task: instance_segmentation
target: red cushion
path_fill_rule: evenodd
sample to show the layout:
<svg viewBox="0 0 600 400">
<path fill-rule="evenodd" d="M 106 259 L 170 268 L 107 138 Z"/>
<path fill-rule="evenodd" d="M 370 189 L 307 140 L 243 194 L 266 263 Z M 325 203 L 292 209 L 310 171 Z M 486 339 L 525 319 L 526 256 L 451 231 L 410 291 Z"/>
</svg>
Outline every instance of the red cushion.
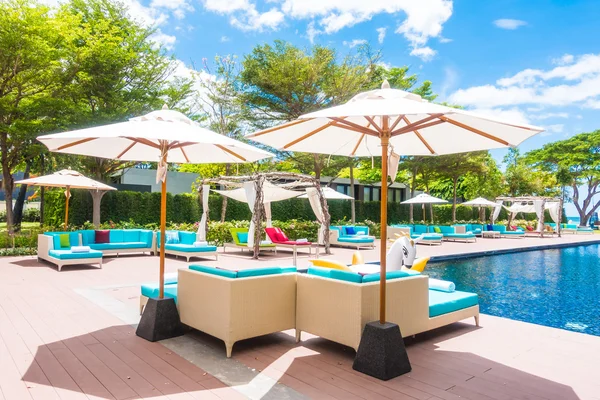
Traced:
<svg viewBox="0 0 600 400">
<path fill-rule="evenodd" d="M 272 228 L 265 228 L 265 230 L 269 238 L 272 242 L 276 242 L 277 241 L 276 232 L 277 232 L 276 229 L 271 227 Z"/>
<path fill-rule="evenodd" d="M 96 230 L 95 233 L 95 243 L 99 244 L 100 243 L 110 243 L 109 234 L 109 230 Z"/>
<path fill-rule="evenodd" d="M 287 241 L 287 237 L 281 232 L 275 232 L 275 238 L 277 242 L 283 242 Z"/>
<path fill-rule="evenodd" d="M 531 231 L 529 232 L 533 231 L 533 227 L 529 226 L 526 226 L 527 231 Z"/>
<path fill-rule="evenodd" d="M 279 232 L 281 237 L 280 241 L 289 241 L 289 239 L 284 232 L 280 230 Z"/>
</svg>

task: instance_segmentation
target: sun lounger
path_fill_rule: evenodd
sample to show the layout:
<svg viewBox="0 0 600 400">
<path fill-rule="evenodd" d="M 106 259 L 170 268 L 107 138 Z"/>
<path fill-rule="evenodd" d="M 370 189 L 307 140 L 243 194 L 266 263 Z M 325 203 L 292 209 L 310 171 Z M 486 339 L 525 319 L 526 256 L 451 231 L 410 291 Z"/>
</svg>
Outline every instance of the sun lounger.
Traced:
<svg viewBox="0 0 600 400">
<path fill-rule="evenodd" d="M 356 248 L 357 250 L 362 248 L 373 249 L 375 239 L 373 236 L 369 236 L 369 229 L 365 226 L 330 226 L 330 244 L 335 246 Z M 351 227 L 352 231 L 349 231 Z"/>
<path fill-rule="evenodd" d="M 501 237 L 506 238 L 521 238 L 525 237 L 525 233 L 523 230 L 509 231 L 507 230 L 506 226 L 496 224 L 492 226 L 492 230 L 495 231 L 499 232 Z"/>
<path fill-rule="evenodd" d="M 206 244 L 199 245 L 196 241 L 196 233 L 184 231 L 167 231 L 167 235 L 165 247 L 165 254 L 185 257 L 188 263 L 191 257 L 203 258 L 210 256 L 214 256 L 216 260 L 218 260 L 217 247 Z M 156 242 L 157 252 L 160 248 L 160 232 L 158 232 Z M 169 237 L 169 232 L 178 239 L 171 241 Z"/>
<path fill-rule="evenodd" d="M 278 247 L 292 249 L 293 255 L 294 265 L 296 265 L 297 255 L 297 249 L 307 249 L 309 257 L 312 253 L 313 246 L 312 242 L 294 241 L 290 240 L 280 228 L 270 227 L 265 229 L 265 231 L 270 240 Z M 315 245 L 315 253 L 318 259 L 318 247 L 319 246 Z"/>
<path fill-rule="evenodd" d="M 388 233 L 387 235 L 389 239 L 394 240 L 398 238 L 396 235 L 400 235 L 403 233 L 408 234 L 412 239 L 423 238 L 416 244 L 437 245 L 441 245 L 443 237 L 441 234 L 431 233 L 424 233 L 418 234 L 413 232 L 413 227 L 406 225 L 398 225 L 396 226 L 390 226 L 387 231 Z"/>
<path fill-rule="evenodd" d="M 97 265 L 102 269 L 102 252 L 88 248 L 83 251 L 73 251 L 72 247 L 81 245 L 81 236 L 79 232 L 48 232 L 38 235 L 38 260 L 42 259 L 56 265 L 59 273 L 64 265 Z M 64 236 L 63 243 L 61 243 L 61 236 Z M 68 244 L 66 239 L 68 236 Z"/>
<path fill-rule="evenodd" d="M 192 265 L 189 269 L 179 269 L 177 299 L 181 322 L 193 328 L 223 340 L 225 344 L 227 357 L 231 357 L 233 345 L 238 341 L 267 334 L 295 328 L 296 316 L 296 268 L 287 268 L 271 267 L 234 271 L 216 268 Z"/>
<path fill-rule="evenodd" d="M 443 236 L 443 240 L 451 241 L 476 242 L 476 237 L 473 233 L 469 232 L 457 233 L 456 228 L 453 226 L 435 225 L 430 227 L 430 231 L 434 233 L 440 234 Z"/>
<path fill-rule="evenodd" d="M 238 249 L 242 251 L 247 250 L 251 252 L 254 250 L 248 247 L 248 228 L 231 228 L 230 231 L 234 243 L 224 243 L 223 248 L 223 252 L 225 252 L 227 248 L 231 248 Z M 272 243 L 260 243 L 260 251 L 274 251 L 276 254 L 277 250 L 276 245 Z"/>
<path fill-rule="evenodd" d="M 343 344 L 357 350 L 365 324 L 379 319 L 379 274 L 375 274 L 362 276 L 352 272 L 318 268 L 309 268 L 308 274 L 297 274 L 297 308 L 296 329 L 297 341 L 303 331 Z M 398 324 L 404 337 L 410 336 L 472 317 L 478 326 L 479 314 L 477 294 L 458 292 L 449 293 L 429 291 L 427 275 L 411 275 L 402 271 L 392 271 L 387 273 L 387 321 Z"/>
</svg>

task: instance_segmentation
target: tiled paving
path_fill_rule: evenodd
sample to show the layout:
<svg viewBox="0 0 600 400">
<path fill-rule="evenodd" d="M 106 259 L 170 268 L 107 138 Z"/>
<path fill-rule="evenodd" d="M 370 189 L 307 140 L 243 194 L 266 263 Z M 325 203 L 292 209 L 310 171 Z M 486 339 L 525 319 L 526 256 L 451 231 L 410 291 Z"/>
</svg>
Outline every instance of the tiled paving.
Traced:
<svg viewBox="0 0 600 400">
<path fill-rule="evenodd" d="M 201 399 L 253 398 L 274 399 L 499 399 L 600 399 L 600 337 L 593 336 L 483 315 L 479 329 L 470 320 L 408 339 L 407 346 L 413 370 L 410 374 L 385 382 L 352 371 L 353 350 L 305 333 L 300 344 L 295 343 L 292 332 L 283 332 L 241 342 L 235 345 L 232 359 L 225 359 L 223 342 L 196 331 L 159 343 L 149 343 L 135 336 L 134 325 L 137 321 L 139 284 L 157 279 L 158 258 L 147 256 L 107 258 L 103 270 L 84 267 L 66 267 L 59 273 L 52 266 L 38 263 L 34 257 L 0 258 L 0 400 L 41 399 L 130 399 L 138 398 Z M 567 236 L 561 239 L 481 239 L 475 244 L 445 243 L 441 246 L 419 246 L 419 255 L 437 256 L 467 252 L 596 240 L 598 236 Z M 237 252 L 198 263 L 234 268 L 291 264 L 291 253 L 281 253 L 255 262 Z M 332 258 L 348 262 L 353 250 L 334 249 Z M 188 264 L 169 257 L 166 271 L 173 272 Z M 367 261 L 378 260 L 378 250 L 362 251 Z M 307 257 L 301 255 L 298 266 L 308 266 Z"/>
</svg>

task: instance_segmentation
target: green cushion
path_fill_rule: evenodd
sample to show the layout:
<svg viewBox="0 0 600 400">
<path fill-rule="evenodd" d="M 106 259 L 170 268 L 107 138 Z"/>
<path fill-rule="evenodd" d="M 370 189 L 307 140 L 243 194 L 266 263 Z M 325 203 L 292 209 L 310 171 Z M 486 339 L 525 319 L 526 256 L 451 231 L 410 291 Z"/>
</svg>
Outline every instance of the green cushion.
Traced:
<svg viewBox="0 0 600 400">
<path fill-rule="evenodd" d="M 159 295 L 159 291 L 158 284 L 146 284 L 141 286 L 141 295 L 151 298 L 157 298 Z M 164 289 L 164 296 L 172 298 L 177 302 L 177 284 L 165 284 Z"/>
<path fill-rule="evenodd" d="M 400 270 L 395 270 L 397 271 L 390 271 L 386 272 L 385 277 L 386 275 L 386 280 L 396 279 L 411 276 L 410 274 L 404 271 Z M 380 280 L 380 273 L 377 273 L 373 274 L 369 274 L 362 277 L 362 283 L 377 282 L 381 281 Z"/>
<path fill-rule="evenodd" d="M 434 227 L 433 228 L 435 233 L 440 233 L 442 232 L 440 228 L 441 227 L 436 226 Z"/>
<path fill-rule="evenodd" d="M 123 230 L 113 229 L 109 231 L 109 242 L 112 243 L 120 243 L 124 242 L 124 234 Z"/>
<path fill-rule="evenodd" d="M 196 271 L 214 275 L 230 278 L 235 278 L 237 277 L 237 273 L 238 272 L 229 270 L 217 268 L 198 265 L 191 265 L 190 264 L 189 269 Z"/>
<path fill-rule="evenodd" d="M 129 230 L 123 230 L 123 242 L 127 243 L 128 242 L 140 242 L 140 231 L 138 230 L 131 229 Z"/>
<path fill-rule="evenodd" d="M 477 305 L 478 303 L 478 294 L 458 291 L 448 293 L 434 290 L 429 290 L 429 316 L 434 317 Z"/>
<path fill-rule="evenodd" d="M 171 250 L 185 252 L 193 253 L 208 252 L 212 252 L 217 251 L 217 246 L 195 246 L 187 244 L 179 244 L 166 244 L 165 247 L 167 250 Z"/>
<path fill-rule="evenodd" d="M 100 243 L 90 244 L 89 247 L 95 250 L 108 250 L 131 249 L 145 249 L 149 248 L 145 242 L 131 242 L 127 243 Z"/>
<path fill-rule="evenodd" d="M 61 248 L 70 248 L 71 246 L 70 242 L 70 238 L 69 234 L 65 233 L 63 234 L 59 234 L 59 243 Z"/>
<path fill-rule="evenodd" d="M 45 232 L 44 234 L 53 237 L 53 246 L 55 250 L 68 249 L 72 246 L 79 246 L 79 232 L 75 231 L 76 232 Z M 62 234 L 69 234 L 69 242 L 70 246 L 62 247 L 60 243 L 60 238 Z"/>
<path fill-rule="evenodd" d="M 69 250 L 49 250 L 49 254 L 51 257 L 63 260 L 80 259 L 93 259 L 102 258 L 102 252 L 100 251 L 90 250 L 89 252 L 73 253 Z"/>
<path fill-rule="evenodd" d="M 248 242 L 248 232 L 238 232 L 236 233 L 239 243 L 242 244 L 247 244 Z"/>
<path fill-rule="evenodd" d="M 257 276 L 272 275 L 281 273 L 281 268 L 277 267 L 264 267 L 262 268 L 255 268 L 240 270 L 237 273 L 237 278 L 253 277 Z"/>
<path fill-rule="evenodd" d="M 179 233 L 180 243 L 186 245 L 193 245 L 196 240 L 196 233 L 192 232 L 183 231 L 179 231 Z"/>
</svg>

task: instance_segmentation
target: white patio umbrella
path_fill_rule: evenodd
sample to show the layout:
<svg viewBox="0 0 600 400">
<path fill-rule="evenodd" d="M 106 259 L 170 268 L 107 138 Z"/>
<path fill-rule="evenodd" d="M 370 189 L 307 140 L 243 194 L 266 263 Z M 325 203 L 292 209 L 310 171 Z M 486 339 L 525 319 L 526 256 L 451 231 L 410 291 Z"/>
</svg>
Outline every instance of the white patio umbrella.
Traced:
<svg viewBox="0 0 600 400">
<path fill-rule="evenodd" d="M 281 150 L 357 157 L 381 154 L 382 159 L 381 212 L 381 237 L 385 239 L 387 232 L 387 193 L 388 159 L 390 147 L 393 155 L 440 155 L 515 146 L 544 129 L 538 127 L 513 123 L 463 110 L 430 103 L 415 94 L 391 88 L 385 81 L 380 89 L 360 93 L 345 104 L 306 114 L 291 122 L 251 134 L 248 138 Z M 386 247 L 381 245 L 380 324 L 385 323 L 386 285 L 385 275 L 386 267 Z"/>
<path fill-rule="evenodd" d="M 354 200 L 354 198 L 353 197 L 337 191 L 329 187 L 322 187 L 322 192 L 326 200 Z M 300 198 L 309 198 L 308 193 L 306 193 L 300 196 L 298 197 Z"/>
<path fill-rule="evenodd" d="M 162 181 L 161 212 L 161 250 L 165 247 L 167 158 L 171 163 L 242 163 L 255 161 L 273 156 L 273 154 L 255 147 L 205 129 L 181 113 L 164 108 L 161 110 L 155 111 L 140 117 L 133 118 L 125 122 L 42 136 L 36 138 L 48 147 L 50 151 L 129 161 L 154 161 L 159 163 L 157 174 L 157 182 Z M 164 252 L 160 251 L 159 299 L 164 298 Z"/>
<path fill-rule="evenodd" d="M 64 169 L 52 174 L 17 181 L 14 183 L 28 185 L 48 187 L 65 187 L 66 202 L 65 209 L 65 221 L 64 226 L 66 230 L 68 223 L 70 191 L 72 189 L 84 189 L 100 191 L 118 190 L 116 188 L 91 179 L 74 170 L 68 169 Z"/>
<path fill-rule="evenodd" d="M 401 203 L 402 204 L 422 204 L 423 219 L 424 223 L 426 219 L 425 208 L 425 204 L 441 204 L 448 203 L 447 201 L 439 198 L 434 197 L 426 193 L 422 193 L 414 197 Z M 433 216 L 432 219 L 433 221 Z"/>
<path fill-rule="evenodd" d="M 481 197 L 479 197 L 472 200 L 458 204 L 461 206 L 468 206 L 477 207 L 481 210 L 481 207 L 491 207 L 493 208 L 498 207 L 498 204 Z M 481 213 L 480 215 L 479 219 L 481 217 Z"/>
</svg>

